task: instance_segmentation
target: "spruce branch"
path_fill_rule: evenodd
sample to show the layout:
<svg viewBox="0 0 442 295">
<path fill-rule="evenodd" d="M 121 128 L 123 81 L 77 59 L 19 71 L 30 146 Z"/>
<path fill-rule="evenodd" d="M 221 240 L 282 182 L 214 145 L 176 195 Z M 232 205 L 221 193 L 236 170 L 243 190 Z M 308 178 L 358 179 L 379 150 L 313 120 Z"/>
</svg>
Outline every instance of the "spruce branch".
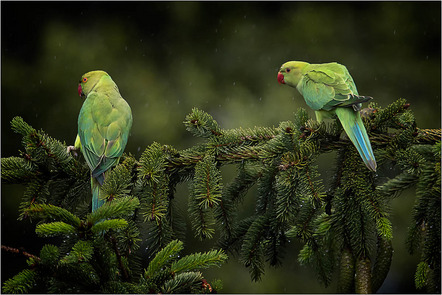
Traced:
<svg viewBox="0 0 442 295">
<path fill-rule="evenodd" d="M 213 118 L 213 117 L 205 112 L 200 110 L 196 108 L 192 108 L 192 113 L 186 116 L 186 120 L 184 122 L 187 130 L 191 132 L 194 136 L 203 137 L 209 137 L 213 135 L 220 135 L 218 124 Z"/>
<path fill-rule="evenodd" d="M 242 261 L 246 267 L 250 267 L 250 273 L 253 281 L 259 281 L 264 271 L 264 265 L 262 256 L 263 252 L 263 243 L 266 237 L 267 229 L 269 224 L 270 216 L 264 216 L 266 215 L 258 217 L 253 221 L 244 237 L 244 241 L 240 251 Z"/>
<path fill-rule="evenodd" d="M 248 159 L 268 158 L 274 156 L 277 152 L 283 150 L 282 146 L 273 145 L 272 141 L 277 143 L 276 137 L 285 134 L 292 134 L 299 137 L 317 138 L 320 142 L 319 152 L 324 152 L 344 147 L 351 146 L 351 142 L 347 140 L 337 139 L 337 128 L 307 120 L 308 116 L 305 110 L 301 109 L 295 118 L 298 130 L 289 122 L 282 122 L 278 128 L 269 128 L 255 127 L 254 129 L 222 130 L 211 116 L 204 112 L 194 108 L 184 123 L 193 134 L 211 140 L 211 145 L 217 148 L 216 160 L 222 162 L 236 162 Z M 393 124 L 392 127 L 412 130 L 413 142 L 420 144 L 427 143 L 431 144 L 441 140 L 441 129 L 418 129 L 411 123 L 405 124 Z M 179 154 L 172 158 L 168 158 L 167 169 L 173 169 L 197 163 L 204 157 L 205 149 L 200 148 L 189 150 L 184 154 Z M 400 99 L 385 109 L 375 113 L 372 125 L 373 130 L 395 116 L 404 112 L 410 106 L 404 100 Z M 371 133 L 370 138 L 372 145 L 379 146 L 387 145 L 393 139 L 401 134 L 384 132 L 382 133 Z M 269 141 L 269 148 L 265 149 L 259 145 Z M 408 119 L 414 122 L 414 117 Z M 299 129 L 303 130 L 302 134 Z M 295 135 L 294 130 L 297 130 Z"/>
<path fill-rule="evenodd" d="M 183 123 L 194 136 L 204 138 L 202 143 L 181 151 L 155 142 L 147 147 L 139 159 L 124 154 L 119 165 L 109 171 L 102 189 L 107 202 L 92 214 L 84 203 L 90 202 L 90 172 L 83 161 L 66 153 L 64 144 L 33 128 L 17 116 L 11 123 L 14 131 L 21 134 L 24 149 L 19 156 L 2 159 L 2 183 L 25 183 L 26 188 L 20 208 L 23 217 L 41 218 L 45 223 L 37 224 L 36 231 L 41 236 L 63 236 L 61 247 L 47 245 L 40 251 L 40 257 L 30 257 L 29 261 L 37 271 L 28 278 L 33 282 L 45 281 L 55 294 L 61 290 L 72 292 L 200 292 L 212 288 L 196 269 L 219 265 L 227 258 L 223 252 L 214 250 L 206 253 L 197 253 L 178 258 L 183 245 L 175 239 L 178 235 L 174 196 L 176 185 L 188 181 L 190 190 L 188 210 L 195 235 L 202 239 L 214 237 L 216 228 L 222 228 L 218 244 L 224 249 L 239 253 L 240 259 L 250 271 L 253 280 L 258 280 L 264 271 L 264 260 L 273 265 L 279 264 L 287 238 L 296 238 L 305 243 L 298 257 L 299 263 L 312 265 L 321 281 L 327 286 L 331 282 L 335 265 L 340 261 L 338 290 L 342 292 L 371 292 L 379 289 L 390 268 L 393 251 L 391 245 L 393 235 L 389 202 L 406 188 L 416 184 L 416 202 L 407 242 L 410 252 L 420 251 L 421 261 L 416 270 L 416 286 L 438 291 L 440 281 L 440 129 L 419 129 L 409 105 L 402 98 L 384 108 L 372 103 L 362 114 L 379 166 L 392 165 L 401 171 L 395 177 L 383 183 L 364 166 L 352 143 L 342 135 L 343 128 L 337 119 L 331 123 L 312 121 L 304 109 L 298 109 L 292 121 L 283 121 L 276 127 L 222 129 L 212 116 L 195 107 Z M 316 165 L 317 155 L 337 150 L 336 172 L 331 188 L 326 193 Z M 151 263 L 141 276 L 141 268 L 132 258 L 140 240 L 140 227 L 144 231 L 147 254 Z M 253 215 L 239 218 L 239 208 L 247 193 L 256 184 L 257 196 Z M 224 186 L 219 167 L 228 164 L 238 165 L 238 174 L 230 184 Z M 31 290 L 25 279 L 27 272 L 18 276 L 10 290 Z M 63 277 L 73 278 L 68 283 Z"/>
<path fill-rule="evenodd" d="M 172 273 L 178 273 L 184 271 L 192 271 L 197 269 L 206 268 L 213 266 L 218 266 L 222 264 L 226 259 L 227 261 L 227 257 L 222 250 L 213 250 L 208 252 L 202 253 L 196 253 L 185 256 L 178 260 L 173 262 L 170 266 Z"/>
<path fill-rule="evenodd" d="M 16 157 L 10 157 L 8 158 L 1 158 L 1 175 L 2 183 L 12 183 L 10 184 L 17 183 L 26 183 L 37 176 L 36 166 L 30 161 L 24 158 Z"/>
<path fill-rule="evenodd" d="M 147 278 L 153 277 L 157 272 L 159 272 L 164 265 L 168 265 L 172 261 L 178 258 L 178 254 L 183 248 L 183 242 L 176 240 L 172 240 L 169 244 L 156 254 L 156 256 L 152 259 L 144 273 L 144 277 Z"/>
<path fill-rule="evenodd" d="M 51 218 L 58 219 L 74 227 L 79 227 L 81 224 L 81 219 L 76 216 L 67 210 L 53 205 L 47 204 L 33 204 L 24 211 L 27 215 L 32 216 L 43 218 Z"/>
<path fill-rule="evenodd" d="M 4 282 L 2 289 L 4 293 L 12 293 L 14 294 L 25 293 L 29 292 L 32 288 L 34 284 L 36 276 L 36 272 L 32 270 L 26 269 L 16 275 L 12 278 Z"/>
<path fill-rule="evenodd" d="M 133 213 L 135 209 L 139 206 L 140 203 L 138 199 L 133 197 L 126 196 L 116 199 L 111 202 L 107 202 L 104 204 L 94 212 L 88 215 L 88 221 L 94 224 L 104 219 L 111 218 L 117 218 L 121 216 Z"/>
<path fill-rule="evenodd" d="M 251 165 L 247 162 L 238 165 L 238 173 L 233 181 L 224 187 L 224 191 L 222 193 L 222 198 L 219 205 L 214 209 L 215 217 L 221 229 L 222 238 L 227 240 L 231 238 L 233 234 L 233 226 L 236 217 L 235 206 L 239 204 L 251 186 L 255 184 L 261 173 L 261 166 Z"/>
<path fill-rule="evenodd" d="M 90 229 L 92 233 L 97 234 L 110 230 L 117 230 L 125 228 L 128 226 L 128 222 L 126 220 L 122 219 L 107 219 L 109 220 L 104 220 L 97 223 L 93 225 Z"/>
<path fill-rule="evenodd" d="M 417 269 L 415 275 L 415 282 L 416 288 L 421 289 L 422 289 L 428 284 L 428 280 L 427 282 L 429 276 L 430 268 L 427 263 L 424 262 L 420 262 L 417 267 Z"/>
<path fill-rule="evenodd" d="M 63 258 L 60 262 L 63 263 L 71 263 L 86 262 L 92 259 L 94 248 L 93 250 L 93 245 L 88 241 L 79 240 L 72 248 L 71 252 Z M 43 248 L 42 251 L 43 253 Z"/>
<path fill-rule="evenodd" d="M 59 221 L 59 222 L 44 223 L 36 226 L 36 233 L 41 236 L 45 237 L 49 237 L 61 235 L 67 235 L 75 233 L 76 229 L 71 225 L 64 222 Z"/>
<path fill-rule="evenodd" d="M 195 175 L 193 180 L 190 184 L 190 190 L 189 211 L 192 222 L 192 225 L 195 231 L 195 235 L 201 238 L 211 238 L 214 232 L 214 227 L 215 221 L 213 208 L 218 206 L 221 200 L 222 193 L 221 174 L 216 165 L 212 155 L 208 154 L 195 166 Z"/>
<path fill-rule="evenodd" d="M 202 274 L 199 272 L 185 272 L 187 273 L 182 273 L 175 276 L 171 279 L 165 282 L 163 287 L 161 288 L 161 292 L 168 294 L 179 293 L 185 293 L 185 290 L 190 290 L 200 284 L 203 278 Z"/>
</svg>

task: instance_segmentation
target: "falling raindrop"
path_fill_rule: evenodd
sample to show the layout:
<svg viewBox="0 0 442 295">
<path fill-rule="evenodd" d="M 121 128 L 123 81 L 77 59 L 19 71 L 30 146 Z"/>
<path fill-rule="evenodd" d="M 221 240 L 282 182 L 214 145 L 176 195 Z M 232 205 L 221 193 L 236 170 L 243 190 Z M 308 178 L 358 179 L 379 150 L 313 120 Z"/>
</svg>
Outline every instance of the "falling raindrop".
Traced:
<svg viewBox="0 0 442 295">
<path fill-rule="evenodd" d="M 236 82 L 233 82 L 233 86 L 237 85 L 236 84 Z"/>
<path fill-rule="evenodd" d="M 137 149 L 138 153 L 141 149 L 141 148 L 140 145 Z"/>
</svg>

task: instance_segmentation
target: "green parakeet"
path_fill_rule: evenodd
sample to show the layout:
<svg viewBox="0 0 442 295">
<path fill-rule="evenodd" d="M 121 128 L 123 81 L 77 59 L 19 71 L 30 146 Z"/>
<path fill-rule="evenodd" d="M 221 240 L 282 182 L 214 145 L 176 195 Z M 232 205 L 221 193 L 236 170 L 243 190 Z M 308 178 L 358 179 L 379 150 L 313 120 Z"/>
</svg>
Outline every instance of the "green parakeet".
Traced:
<svg viewBox="0 0 442 295">
<path fill-rule="evenodd" d="M 310 64 L 306 62 L 296 61 L 290 61 L 283 64 L 278 72 L 277 79 L 279 83 L 286 84 L 296 88 L 304 98 L 307 105 L 315 111 L 316 117 L 319 122 L 324 118 L 336 115 L 340 121 L 346 133 L 357 149 L 365 164 L 370 170 L 375 171 L 377 165 L 367 133 L 360 116 L 359 111 L 363 103 L 373 98 L 359 95 L 354 82 L 346 67 L 335 62 L 322 64 Z"/>
<path fill-rule="evenodd" d="M 78 118 L 78 135 L 73 149 L 81 149 L 85 159 L 91 171 L 92 205 L 92 212 L 97 209 L 105 202 L 100 196 L 101 191 L 100 188 L 111 168 L 117 165 L 127 143 L 133 119 L 131 109 L 127 102 L 122 97 L 116 84 L 106 72 L 102 71 L 91 71 L 82 76 L 78 86 L 78 92 L 81 97 L 85 99 Z"/>
</svg>

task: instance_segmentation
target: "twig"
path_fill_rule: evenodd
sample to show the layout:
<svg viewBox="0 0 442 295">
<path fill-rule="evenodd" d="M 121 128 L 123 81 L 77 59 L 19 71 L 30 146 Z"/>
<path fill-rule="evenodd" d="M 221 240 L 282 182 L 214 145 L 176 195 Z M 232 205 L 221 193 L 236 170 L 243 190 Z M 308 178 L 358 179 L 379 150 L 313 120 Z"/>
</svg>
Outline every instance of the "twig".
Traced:
<svg viewBox="0 0 442 295">
<path fill-rule="evenodd" d="M 23 255 L 28 258 L 32 258 L 37 260 L 40 261 L 40 259 L 39 257 L 22 250 L 22 249 L 13 248 L 8 246 L 1 245 L 1 249 L 11 253 L 19 254 Z"/>
<path fill-rule="evenodd" d="M 119 252 L 116 240 L 114 236 L 110 236 L 110 239 L 112 243 L 119 265 L 119 267 L 123 273 L 123 277 L 124 281 L 129 281 L 129 276 L 125 267 L 124 266 L 122 261 L 120 252 Z"/>
</svg>

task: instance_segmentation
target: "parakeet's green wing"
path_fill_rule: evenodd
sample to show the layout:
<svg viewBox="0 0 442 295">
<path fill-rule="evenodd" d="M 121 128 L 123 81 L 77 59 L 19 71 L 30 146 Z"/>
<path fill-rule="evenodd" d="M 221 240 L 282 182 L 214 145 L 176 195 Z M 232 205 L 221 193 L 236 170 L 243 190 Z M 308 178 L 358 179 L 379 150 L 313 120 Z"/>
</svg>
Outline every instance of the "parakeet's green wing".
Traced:
<svg viewBox="0 0 442 295">
<path fill-rule="evenodd" d="M 351 76 L 346 67 L 337 63 L 328 63 L 326 64 L 311 64 L 306 68 L 303 76 L 298 84 L 297 88 L 304 97 L 308 105 L 315 110 L 330 110 L 338 106 L 348 106 L 361 103 L 369 100 L 371 98 L 365 97 L 359 97 L 355 84 Z"/>
<path fill-rule="evenodd" d="M 90 93 L 81 110 L 78 122 L 78 133 L 82 143 L 83 151 L 86 161 L 92 172 L 92 177 L 97 177 L 118 163 L 119 158 L 122 154 L 127 141 L 130 128 L 132 123 L 130 109 L 126 102 L 122 101 L 128 106 L 121 109 L 111 106 L 111 111 L 107 112 L 105 116 L 97 116 L 95 111 L 97 103 L 102 104 L 111 104 L 106 98 L 102 98 L 98 93 Z M 109 117 L 113 120 L 114 116 L 119 118 L 108 125 Z M 113 112 L 118 113 L 119 116 L 113 115 Z"/>
<path fill-rule="evenodd" d="M 356 93 L 354 93 L 347 83 L 343 76 L 329 70 L 323 69 L 316 69 L 307 72 L 300 81 L 297 88 L 303 96 L 307 104 L 314 110 L 330 110 L 334 107 L 355 98 Z"/>
</svg>

